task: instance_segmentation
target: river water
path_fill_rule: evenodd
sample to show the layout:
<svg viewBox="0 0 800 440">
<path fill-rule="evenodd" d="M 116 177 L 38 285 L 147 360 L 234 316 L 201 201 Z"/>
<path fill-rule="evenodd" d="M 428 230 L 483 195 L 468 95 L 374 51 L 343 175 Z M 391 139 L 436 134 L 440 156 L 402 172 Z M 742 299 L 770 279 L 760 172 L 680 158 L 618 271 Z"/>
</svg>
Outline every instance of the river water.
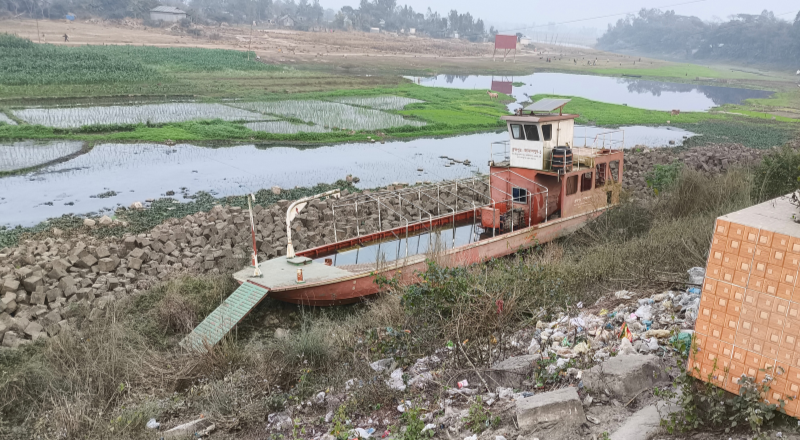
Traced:
<svg viewBox="0 0 800 440">
<path fill-rule="evenodd" d="M 557 73 L 537 73 L 532 75 L 520 76 L 443 75 L 427 78 L 408 77 L 422 85 L 435 87 L 494 90 L 511 95 L 519 102 L 527 101 L 529 96 L 540 94 L 551 94 L 567 96 L 579 96 L 587 99 L 614 104 L 625 104 L 632 107 L 655 110 L 705 111 L 724 104 L 738 104 L 746 99 L 770 97 L 772 92 L 748 89 L 655 81 L 638 78 L 625 78 Z M 513 86 L 515 82 L 525 85 Z"/>
<path fill-rule="evenodd" d="M 184 144 L 169 146 L 158 144 L 99 144 L 87 153 L 24 175 L 0 178 L 0 226 L 29 226 L 45 219 L 69 213 L 79 214 L 100 212 L 163 196 L 169 191 L 194 193 L 198 191 L 207 191 L 220 196 L 237 195 L 276 185 L 286 188 L 332 182 L 351 174 L 361 179 L 359 186 L 366 188 L 385 186 L 397 182 L 411 183 L 459 178 L 487 172 L 492 143 L 509 139 L 505 131 L 498 133 L 484 133 L 433 139 L 428 138 L 380 143 L 355 143 L 309 148 L 245 145 L 213 148 Z M 684 137 L 693 133 L 670 127 L 624 127 L 626 146 L 636 145 L 663 146 L 672 141 L 679 145 Z M 594 127 L 577 127 L 575 144 L 582 145 L 577 138 L 583 136 L 593 140 L 596 135 L 610 130 Z M 472 162 L 468 166 L 440 157 Z M 110 191 L 117 193 L 109 197 L 96 197 Z M 29 157 L 37 150 L 31 149 L 26 154 L 26 159 L 36 161 Z"/>
</svg>

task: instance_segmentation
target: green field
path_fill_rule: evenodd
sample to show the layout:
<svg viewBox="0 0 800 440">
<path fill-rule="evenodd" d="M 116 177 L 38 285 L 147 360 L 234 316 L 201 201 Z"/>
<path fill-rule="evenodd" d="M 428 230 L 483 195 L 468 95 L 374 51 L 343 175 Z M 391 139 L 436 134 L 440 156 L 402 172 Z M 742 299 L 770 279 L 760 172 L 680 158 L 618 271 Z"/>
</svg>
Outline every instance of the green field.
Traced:
<svg viewBox="0 0 800 440">
<path fill-rule="evenodd" d="M 331 142 L 364 141 L 370 135 L 397 137 L 445 135 L 497 129 L 503 126 L 500 116 L 507 114 L 505 103 L 511 99 L 503 94 L 500 100 L 492 100 L 482 91 L 450 89 L 437 89 L 409 84 L 404 84 L 397 87 L 349 90 L 318 93 L 299 93 L 292 96 L 292 101 L 306 100 L 331 101 L 341 97 L 400 96 L 416 99 L 425 102 L 410 104 L 400 111 L 386 111 L 427 123 L 425 126 L 405 126 L 368 131 L 335 130 L 324 133 L 311 133 L 283 134 L 254 131 L 244 127 L 243 123 L 218 120 L 157 124 L 120 124 L 63 129 L 27 124 L 15 125 L 0 124 L 0 139 L 72 139 L 88 141 L 143 141 L 162 142 L 166 140 L 185 141 L 257 140 L 264 141 Z M 260 101 L 279 101 L 279 97 L 263 97 Z"/>
</svg>

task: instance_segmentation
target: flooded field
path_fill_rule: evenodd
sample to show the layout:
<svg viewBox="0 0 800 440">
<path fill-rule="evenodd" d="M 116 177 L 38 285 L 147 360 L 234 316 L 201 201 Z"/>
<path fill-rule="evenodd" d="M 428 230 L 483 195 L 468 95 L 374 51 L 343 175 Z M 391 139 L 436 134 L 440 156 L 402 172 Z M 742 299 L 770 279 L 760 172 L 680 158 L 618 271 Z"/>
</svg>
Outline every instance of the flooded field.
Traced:
<svg viewBox="0 0 800 440">
<path fill-rule="evenodd" d="M 22 141 L 8 144 L 0 144 L 0 171 L 10 171 L 19 170 L 47 163 L 75 153 L 81 150 L 83 143 L 79 141 L 53 142 Z"/>
<path fill-rule="evenodd" d="M 373 108 L 381 110 L 402 110 L 409 104 L 425 102 L 420 100 L 410 98 L 394 96 L 382 96 L 378 97 L 352 97 L 335 99 L 336 102 L 350 105 L 354 105 Z"/>
<path fill-rule="evenodd" d="M 439 75 L 429 78 L 411 78 L 426 86 L 468 89 L 480 89 L 493 90 L 512 95 L 519 102 L 526 101 L 528 96 L 539 94 L 550 94 L 582 97 L 587 99 L 616 104 L 626 104 L 632 107 L 655 110 L 705 111 L 724 104 L 737 104 L 747 99 L 769 97 L 773 92 L 748 89 L 654 81 L 637 78 L 623 78 L 559 73 L 537 73 L 532 75 L 520 76 Z"/>
<path fill-rule="evenodd" d="M 235 104 L 238 108 L 287 117 L 295 118 L 328 128 L 332 127 L 356 130 L 372 130 L 409 125 L 414 126 L 425 126 L 425 122 L 404 119 L 402 116 L 371 109 L 353 106 L 335 102 L 304 100 L 300 101 L 252 102 Z"/>
<path fill-rule="evenodd" d="M 95 146 L 90 152 L 65 162 L 46 167 L 36 172 L 0 179 L 0 210 L 3 214 L 0 224 L 8 226 L 31 225 L 48 218 L 68 213 L 82 214 L 129 205 L 133 202 L 164 196 L 167 191 L 176 191 L 176 198 L 199 191 L 209 191 L 219 196 L 238 195 L 277 185 L 285 188 L 313 185 L 320 182 L 332 182 L 351 174 L 361 179 L 359 186 L 366 188 L 384 186 L 396 182 L 432 181 L 467 177 L 477 172 L 487 172 L 491 142 L 507 140 L 507 134 L 502 132 L 477 134 L 435 139 L 418 139 L 380 144 L 358 143 L 303 149 L 288 147 L 261 147 L 246 145 L 217 148 L 200 147 L 187 144 L 168 146 L 157 144 L 103 144 Z M 670 140 L 679 145 L 684 137 L 693 133 L 671 128 L 643 127 L 626 127 L 625 132 L 626 145 L 667 146 Z M 609 130 L 593 127 L 577 127 L 575 144 L 582 145 L 581 135 L 590 138 Z M 470 167 L 453 161 L 449 158 L 471 161 Z M 117 194 L 107 198 L 95 197 L 112 190 Z"/>
<path fill-rule="evenodd" d="M 424 126 L 426 122 L 411 120 L 381 110 L 402 110 L 407 104 L 423 102 L 415 99 L 395 96 L 379 96 L 375 97 L 356 97 L 340 98 L 333 102 L 315 100 L 256 102 L 229 102 L 224 104 L 185 102 L 152 104 L 61 107 L 32 107 L 14 110 L 16 116 L 28 123 L 58 128 L 74 128 L 93 125 L 183 122 L 195 120 L 221 119 L 228 121 L 258 121 L 256 125 L 248 124 L 248 128 L 274 133 L 324 132 L 333 127 L 354 130 L 372 130 L 403 126 Z M 319 126 L 297 124 L 280 120 L 290 118 Z M 16 123 L 0 112 L 0 122 Z"/>
<path fill-rule="evenodd" d="M 17 125 L 17 123 L 6 115 L 4 113 L 0 112 L 0 123 L 5 123 L 11 125 Z"/>
<path fill-rule="evenodd" d="M 88 125 L 117 124 L 156 123 L 179 122 L 203 119 L 221 119 L 230 121 L 243 120 L 248 120 L 252 121 L 273 119 L 260 114 L 220 104 L 190 103 L 171 103 L 128 106 L 105 106 L 61 108 L 32 108 L 14 111 L 15 115 L 30 124 L 36 124 L 59 128 L 75 128 Z"/>
</svg>

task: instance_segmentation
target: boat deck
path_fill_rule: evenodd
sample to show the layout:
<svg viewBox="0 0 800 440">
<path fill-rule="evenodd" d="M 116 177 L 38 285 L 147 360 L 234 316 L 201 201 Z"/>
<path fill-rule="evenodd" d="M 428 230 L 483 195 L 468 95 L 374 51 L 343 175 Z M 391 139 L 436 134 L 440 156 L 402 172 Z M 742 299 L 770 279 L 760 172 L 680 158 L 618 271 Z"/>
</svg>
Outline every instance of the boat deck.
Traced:
<svg viewBox="0 0 800 440">
<path fill-rule="evenodd" d="M 304 284 L 326 281 L 344 277 L 352 276 L 354 272 L 316 262 L 298 266 L 288 262 L 285 256 L 281 256 L 259 263 L 259 267 L 262 273 L 262 277 L 253 277 L 254 268 L 251 266 L 234 273 L 233 277 L 239 282 L 243 283 L 248 281 L 272 289 L 279 289 L 298 286 L 297 279 L 297 268 L 303 269 Z"/>
</svg>

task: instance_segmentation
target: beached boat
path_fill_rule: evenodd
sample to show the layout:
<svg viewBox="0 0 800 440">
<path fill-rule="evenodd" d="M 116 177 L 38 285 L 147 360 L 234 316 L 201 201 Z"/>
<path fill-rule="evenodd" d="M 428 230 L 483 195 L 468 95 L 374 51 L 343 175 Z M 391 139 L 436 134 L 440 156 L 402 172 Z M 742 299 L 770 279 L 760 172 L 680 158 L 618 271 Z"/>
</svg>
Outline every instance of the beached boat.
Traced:
<svg viewBox="0 0 800 440">
<path fill-rule="evenodd" d="M 288 240 L 286 254 L 261 262 L 257 262 L 254 232 L 254 252 L 251 265 L 233 274 L 241 286 L 181 343 L 186 347 L 200 348 L 216 343 L 265 297 L 309 306 L 330 306 L 355 302 L 378 293 L 377 277 L 397 278 L 403 283 L 414 283 L 426 268 L 426 259 L 434 252 L 438 263 L 450 266 L 467 265 L 510 254 L 530 246 L 547 242 L 575 231 L 618 201 L 622 181 L 624 132 L 608 132 L 583 141 L 583 146 L 575 146 L 574 121 L 579 115 L 561 113 L 567 99 L 544 99 L 510 116 L 504 116 L 510 140 L 490 145 L 489 175 L 433 184 L 412 186 L 341 196 L 337 190 L 296 201 L 288 206 L 286 219 Z M 330 228 L 335 239 L 328 244 L 295 252 L 291 238 L 293 221 L 307 205 L 323 199 L 331 209 Z"/>
</svg>

